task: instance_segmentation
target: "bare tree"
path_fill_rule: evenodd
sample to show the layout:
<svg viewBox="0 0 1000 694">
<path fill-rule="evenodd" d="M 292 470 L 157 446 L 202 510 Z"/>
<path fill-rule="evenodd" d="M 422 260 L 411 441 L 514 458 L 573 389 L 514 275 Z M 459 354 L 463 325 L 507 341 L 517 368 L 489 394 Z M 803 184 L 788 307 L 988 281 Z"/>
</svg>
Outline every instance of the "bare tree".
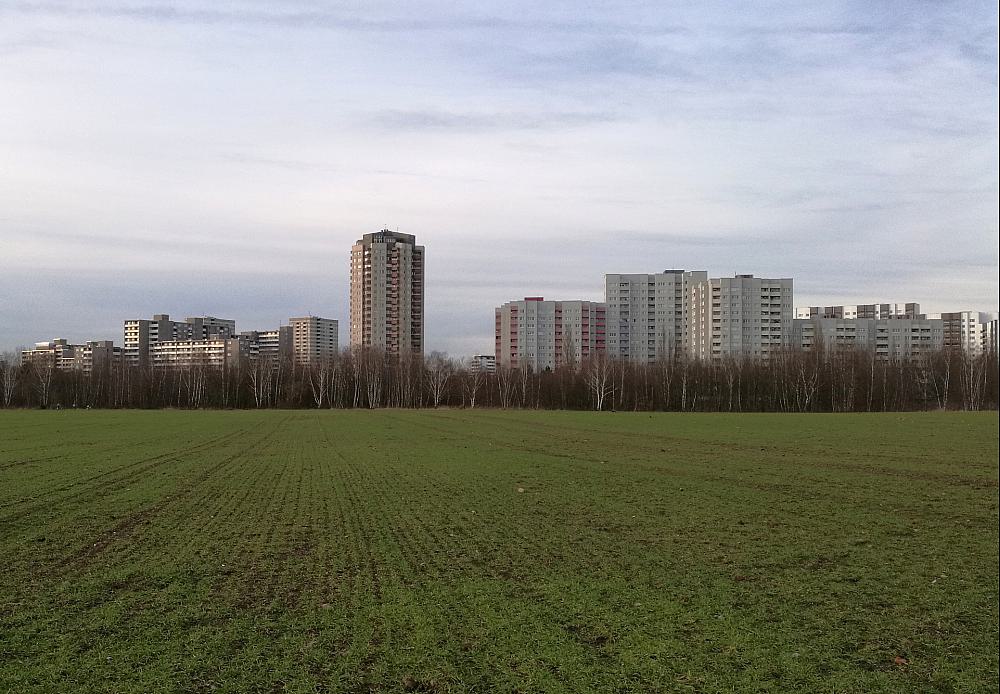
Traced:
<svg viewBox="0 0 1000 694">
<path fill-rule="evenodd" d="M 448 383 L 451 379 L 454 371 L 454 366 L 444 353 L 433 352 L 425 362 L 425 380 L 433 407 L 438 408 L 445 394 Z"/>
<path fill-rule="evenodd" d="M 501 408 L 508 409 L 512 406 L 514 383 L 514 369 L 507 365 L 498 364 L 496 372 L 498 395 Z"/>
<path fill-rule="evenodd" d="M 42 359 L 37 359 L 31 362 L 32 369 L 35 379 L 35 388 L 39 401 L 39 405 L 43 408 L 47 408 L 50 403 L 51 389 L 56 370 L 55 358 L 44 358 Z"/>
<path fill-rule="evenodd" d="M 14 351 L 8 351 L 0 354 L 0 400 L 5 408 L 10 407 L 21 373 L 21 357 L 20 352 Z"/>
<path fill-rule="evenodd" d="M 600 412 L 603 408 L 605 401 L 613 392 L 613 364 L 604 352 L 599 352 L 588 357 L 584 366 L 584 375 L 592 400 L 594 409 Z"/>
<path fill-rule="evenodd" d="M 329 360 L 321 358 L 318 362 L 309 364 L 306 368 L 307 378 L 315 405 L 317 409 L 322 408 L 325 399 L 327 395 L 331 373 L 330 364 Z"/>
<path fill-rule="evenodd" d="M 476 404 L 477 394 L 485 382 L 486 376 L 484 369 L 479 365 L 473 366 L 469 365 L 462 371 L 462 385 L 463 393 L 469 404 L 469 408 L 475 408 Z"/>
</svg>

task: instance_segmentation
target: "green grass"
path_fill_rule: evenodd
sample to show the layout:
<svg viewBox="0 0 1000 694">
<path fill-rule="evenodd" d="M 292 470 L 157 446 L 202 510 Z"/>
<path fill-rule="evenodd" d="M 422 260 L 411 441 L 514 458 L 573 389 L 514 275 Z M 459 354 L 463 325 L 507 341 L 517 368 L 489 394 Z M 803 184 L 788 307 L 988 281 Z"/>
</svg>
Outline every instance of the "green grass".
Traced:
<svg viewBox="0 0 1000 694">
<path fill-rule="evenodd" d="M 996 414 L 706 415 L 489 411 L 157 412 L 0 412 L 0 692 L 393 692 L 996 692 L 998 687 L 998 427 Z"/>
</svg>

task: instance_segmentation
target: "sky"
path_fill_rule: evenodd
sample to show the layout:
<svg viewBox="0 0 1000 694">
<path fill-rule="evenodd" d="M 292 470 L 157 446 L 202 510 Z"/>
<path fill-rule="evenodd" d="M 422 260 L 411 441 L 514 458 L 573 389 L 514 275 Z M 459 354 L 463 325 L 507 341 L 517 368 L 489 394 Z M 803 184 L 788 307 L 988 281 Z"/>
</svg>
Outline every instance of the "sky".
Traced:
<svg viewBox="0 0 1000 694">
<path fill-rule="evenodd" d="M 493 307 L 524 296 L 602 300 L 605 273 L 661 271 L 670 268 L 795 278 L 795 305 L 918 301 L 925 311 L 998 310 L 998 135 L 997 8 L 995 2 L 562 2 L 307 2 L 287 1 L 85 2 L 0 0 L 0 351 L 51 338 L 122 340 L 122 321 L 161 313 L 235 318 L 239 330 L 274 328 L 291 316 L 310 314 L 340 319 L 342 343 L 348 334 L 349 256 L 353 241 L 382 227 L 413 234 L 426 248 L 426 348 L 458 356 L 493 352 Z"/>
</svg>

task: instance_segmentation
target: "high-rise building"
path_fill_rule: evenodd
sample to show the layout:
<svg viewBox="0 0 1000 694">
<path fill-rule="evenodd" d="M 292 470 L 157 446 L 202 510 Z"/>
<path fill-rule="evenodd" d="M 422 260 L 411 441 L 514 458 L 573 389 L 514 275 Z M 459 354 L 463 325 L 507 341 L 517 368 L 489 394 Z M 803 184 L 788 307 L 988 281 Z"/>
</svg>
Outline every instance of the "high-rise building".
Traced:
<svg viewBox="0 0 1000 694">
<path fill-rule="evenodd" d="M 751 275 L 737 275 L 732 278 L 711 279 L 705 271 L 667 270 L 657 274 L 609 274 L 605 276 L 608 325 L 608 351 L 611 356 L 639 363 L 647 363 L 681 354 L 698 359 L 718 359 L 734 356 L 765 359 L 778 349 L 792 346 L 792 279 L 758 279 Z"/>
<path fill-rule="evenodd" d="M 607 348 L 610 356 L 640 363 L 650 363 L 661 357 L 671 357 L 683 348 L 688 313 L 688 298 L 693 284 L 708 280 L 707 271 L 666 270 L 659 274 L 609 274 L 605 275 L 607 314 Z"/>
<path fill-rule="evenodd" d="M 351 260 L 350 315 L 350 346 L 377 347 L 391 354 L 422 353 L 424 344 L 424 247 L 415 244 L 415 236 L 386 230 L 375 233 L 366 234 L 353 246 Z"/>
<path fill-rule="evenodd" d="M 509 302 L 495 309 L 495 348 L 497 365 L 515 368 L 526 366 L 537 372 L 568 366 L 575 367 L 588 357 L 606 349 L 606 304 L 587 301 L 545 301 L 543 297 L 527 297 L 523 300 Z"/>
<path fill-rule="evenodd" d="M 291 330 L 291 346 L 293 359 L 299 364 L 309 364 L 336 356 L 339 350 L 339 324 L 337 320 L 310 316 L 289 319 L 289 326 Z"/>
<path fill-rule="evenodd" d="M 703 360 L 729 357 L 767 359 L 775 352 L 792 347 L 792 318 L 793 280 L 789 278 L 758 278 L 748 274 L 739 274 L 732 278 L 708 279 L 693 283 L 690 290 L 686 351 L 689 356 Z"/>
<path fill-rule="evenodd" d="M 124 358 L 129 365 L 149 365 L 152 347 L 156 342 L 217 339 L 229 338 L 235 336 L 235 321 L 208 316 L 187 318 L 183 321 L 172 321 L 168 314 L 155 314 L 151 320 L 141 319 L 125 320 L 124 325 Z"/>
</svg>

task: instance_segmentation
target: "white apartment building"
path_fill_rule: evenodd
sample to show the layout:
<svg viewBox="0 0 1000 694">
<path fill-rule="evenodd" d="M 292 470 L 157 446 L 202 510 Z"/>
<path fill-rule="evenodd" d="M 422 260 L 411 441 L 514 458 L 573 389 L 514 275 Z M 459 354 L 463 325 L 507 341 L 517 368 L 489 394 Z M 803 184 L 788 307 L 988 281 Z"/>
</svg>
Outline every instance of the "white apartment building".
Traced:
<svg viewBox="0 0 1000 694">
<path fill-rule="evenodd" d="M 972 355 L 979 355 L 991 349 L 995 354 L 996 348 L 996 326 L 997 318 L 995 314 L 973 311 L 944 312 L 940 316 L 944 324 L 944 347 L 950 349 L 960 349 Z"/>
<path fill-rule="evenodd" d="M 235 336 L 235 320 L 222 319 L 211 316 L 189 317 L 182 321 L 172 321 L 168 314 L 155 314 L 151 319 L 133 319 L 124 321 L 124 333 L 123 352 L 126 363 L 135 366 L 151 364 L 151 351 L 154 344 L 165 341 L 219 339 L 229 338 Z"/>
<path fill-rule="evenodd" d="M 289 318 L 289 327 L 291 331 L 292 357 L 297 363 L 307 364 L 335 357 L 339 352 L 339 324 L 337 320 L 312 316 Z"/>
<path fill-rule="evenodd" d="M 980 321 L 982 326 L 981 335 L 982 350 L 984 354 L 989 354 L 996 358 L 998 351 L 998 330 L 1000 330 L 1000 319 L 996 313 L 984 313 L 980 315 Z"/>
<path fill-rule="evenodd" d="M 769 355 L 792 346 L 793 282 L 792 278 L 758 278 L 748 274 L 739 274 L 732 278 L 711 279 L 692 283 L 689 300 L 685 345 L 688 356 L 702 360 L 728 358 L 768 359 Z"/>
<path fill-rule="evenodd" d="M 872 352 L 876 359 L 884 361 L 910 360 L 940 350 L 944 346 L 945 334 L 944 322 L 939 319 L 893 317 L 880 319 L 862 318 L 818 318 L 794 319 L 793 324 L 794 346 L 807 351 L 818 349 L 833 351 L 856 349 Z"/>
<path fill-rule="evenodd" d="M 171 368 L 201 366 L 215 368 L 221 368 L 234 363 L 244 356 L 240 339 L 231 338 L 220 338 L 158 341 L 152 344 L 150 350 L 150 362 L 154 368 Z"/>
<path fill-rule="evenodd" d="M 650 363 L 661 357 L 671 357 L 684 347 L 691 289 L 695 284 L 709 280 L 706 271 L 665 270 L 661 273 L 649 274 L 605 274 L 605 297 L 607 308 L 607 349 L 610 356 L 642 363 Z"/>
<path fill-rule="evenodd" d="M 602 303 L 586 301 L 545 301 L 543 297 L 527 297 L 523 300 L 509 302 L 495 309 L 495 365 L 515 368 L 526 367 L 538 372 L 566 366 L 576 367 L 592 355 L 606 350 L 606 306 Z"/>
<path fill-rule="evenodd" d="M 920 314 L 920 304 L 913 302 L 900 304 L 896 303 L 888 303 L 853 305 L 797 307 L 795 318 L 799 319 L 818 318 L 859 319 L 885 319 L 900 318 L 915 319 L 926 318 L 925 314 Z"/>
<path fill-rule="evenodd" d="M 468 369 L 472 372 L 481 372 L 487 374 L 494 374 L 496 371 L 496 355 L 475 355 L 469 359 Z"/>
<path fill-rule="evenodd" d="M 70 344 L 65 338 L 58 338 L 53 340 L 36 343 L 33 349 L 21 351 L 22 359 L 25 363 L 45 364 L 50 362 L 58 369 L 63 371 L 78 370 L 88 374 L 96 369 L 112 366 L 122 359 L 122 348 L 114 346 L 111 341 L 89 341 L 83 344 Z"/>
</svg>

